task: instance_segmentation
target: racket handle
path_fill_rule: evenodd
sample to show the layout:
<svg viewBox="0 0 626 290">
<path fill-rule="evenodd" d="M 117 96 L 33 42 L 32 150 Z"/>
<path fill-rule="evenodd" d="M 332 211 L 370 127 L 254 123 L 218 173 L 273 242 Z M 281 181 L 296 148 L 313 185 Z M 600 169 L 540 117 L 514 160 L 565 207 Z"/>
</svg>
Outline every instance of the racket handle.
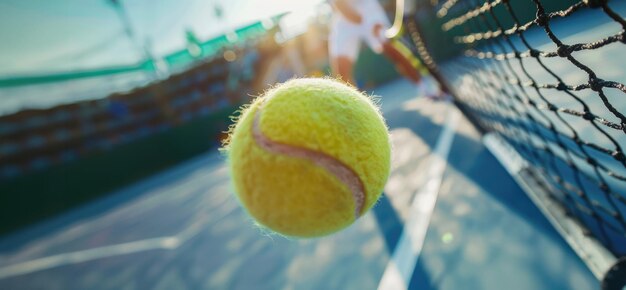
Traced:
<svg viewBox="0 0 626 290">
<path fill-rule="evenodd" d="M 393 26 L 391 27 L 385 31 L 385 36 L 388 38 L 395 38 L 400 32 L 402 28 L 402 21 L 403 21 L 405 0 L 396 0 L 396 8 Z"/>
</svg>

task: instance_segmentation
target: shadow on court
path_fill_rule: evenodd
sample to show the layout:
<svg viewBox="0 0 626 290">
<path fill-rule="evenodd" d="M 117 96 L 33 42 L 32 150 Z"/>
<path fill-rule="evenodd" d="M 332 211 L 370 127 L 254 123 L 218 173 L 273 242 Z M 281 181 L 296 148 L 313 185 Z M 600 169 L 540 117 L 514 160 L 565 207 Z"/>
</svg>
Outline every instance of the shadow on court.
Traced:
<svg viewBox="0 0 626 290">
<path fill-rule="evenodd" d="M 386 248 L 391 254 L 395 248 L 402 233 L 403 229 L 403 224 L 397 213 L 391 204 L 386 194 L 383 194 L 373 209 L 374 214 L 376 218 L 380 230 L 384 237 Z"/>
</svg>

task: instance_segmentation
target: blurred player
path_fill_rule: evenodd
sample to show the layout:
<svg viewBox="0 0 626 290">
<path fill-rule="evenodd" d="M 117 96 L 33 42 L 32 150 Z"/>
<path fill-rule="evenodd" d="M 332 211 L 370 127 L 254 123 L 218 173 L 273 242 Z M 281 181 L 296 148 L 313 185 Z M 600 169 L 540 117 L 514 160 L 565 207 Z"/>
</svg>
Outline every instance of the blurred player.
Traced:
<svg viewBox="0 0 626 290">
<path fill-rule="evenodd" d="M 355 85 L 353 74 L 354 65 L 358 57 L 362 40 L 377 54 L 383 54 L 393 62 L 398 72 L 417 85 L 421 95 L 433 98 L 438 98 L 442 95 L 441 91 L 426 90 L 432 87 L 430 77 L 424 77 L 412 62 L 418 61 L 417 59 L 411 60 L 408 56 L 406 49 L 399 41 L 394 42 L 384 36 L 384 32 L 390 25 L 384 10 L 377 0 L 330 0 L 334 11 L 330 29 L 329 44 L 329 52 L 332 70 L 334 74 L 340 76 L 343 80 Z"/>
</svg>

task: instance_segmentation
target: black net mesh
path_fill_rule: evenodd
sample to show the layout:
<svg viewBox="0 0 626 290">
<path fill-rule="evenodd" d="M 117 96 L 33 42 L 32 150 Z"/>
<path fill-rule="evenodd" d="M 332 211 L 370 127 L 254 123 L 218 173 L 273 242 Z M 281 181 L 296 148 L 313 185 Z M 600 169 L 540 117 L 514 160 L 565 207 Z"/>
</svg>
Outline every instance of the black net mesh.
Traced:
<svg viewBox="0 0 626 290">
<path fill-rule="evenodd" d="M 626 1 L 589 1 L 515 0 L 456 0 L 440 1 L 434 0 L 422 5 L 419 13 L 406 21 L 407 30 L 419 54 L 436 78 L 451 87 L 457 105 L 484 131 L 496 132 L 510 143 L 531 164 L 534 180 L 550 192 L 550 198 L 559 201 L 571 216 L 612 252 L 618 256 L 626 255 L 626 158 L 623 150 L 626 145 L 626 50 L 624 46 L 626 42 Z"/>
</svg>

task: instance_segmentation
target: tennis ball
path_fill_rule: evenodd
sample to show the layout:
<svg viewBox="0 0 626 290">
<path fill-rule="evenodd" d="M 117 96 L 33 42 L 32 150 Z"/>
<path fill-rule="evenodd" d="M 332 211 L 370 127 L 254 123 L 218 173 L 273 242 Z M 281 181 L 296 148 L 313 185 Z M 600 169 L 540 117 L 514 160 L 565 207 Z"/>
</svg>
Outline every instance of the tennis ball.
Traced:
<svg viewBox="0 0 626 290">
<path fill-rule="evenodd" d="M 256 99 L 244 110 L 231 131 L 225 149 L 227 153 L 236 195 L 245 209 L 260 225 L 283 235 L 294 237 L 313 237 L 326 235 L 347 227 L 372 207 L 380 196 L 390 171 L 390 146 L 387 127 L 377 107 L 370 98 L 350 86 L 331 79 L 305 78 L 291 80 L 275 87 Z"/>
</svg>

